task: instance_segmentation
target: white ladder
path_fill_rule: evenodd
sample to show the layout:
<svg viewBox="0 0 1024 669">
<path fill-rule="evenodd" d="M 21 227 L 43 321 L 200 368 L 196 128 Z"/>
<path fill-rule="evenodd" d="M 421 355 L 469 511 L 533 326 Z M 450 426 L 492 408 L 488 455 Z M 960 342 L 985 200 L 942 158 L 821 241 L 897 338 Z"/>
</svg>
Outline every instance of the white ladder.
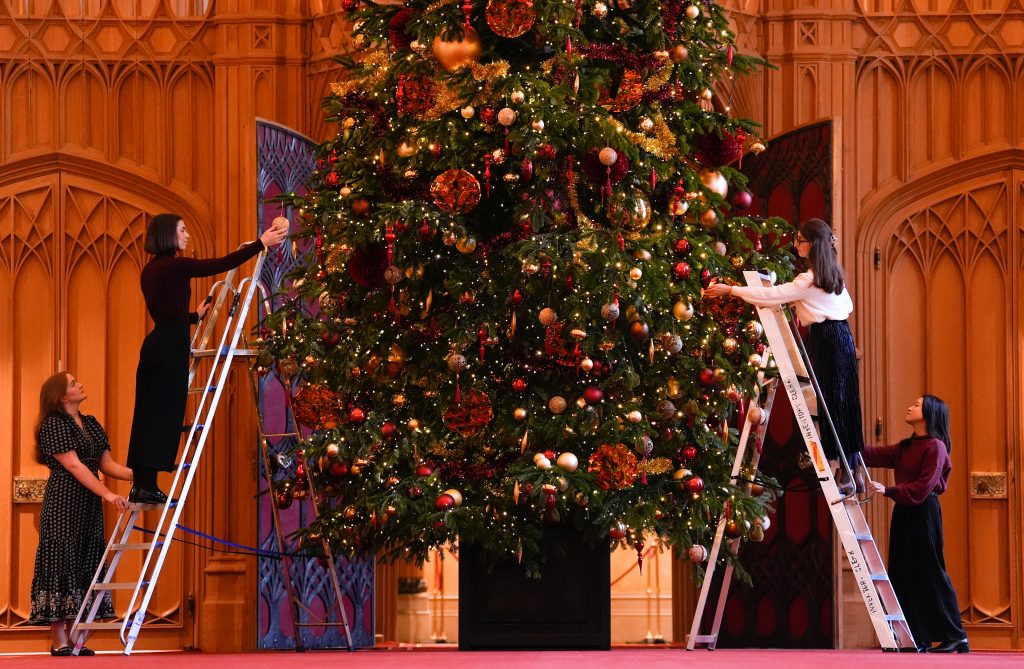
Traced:
<svg viewBox="0 0 1024 669">
<path fill-rule="evenodd" d="M 251 277 L 243 278 L 236 291 L 231 283 L 235 272 L 230 272 L 227 278 L 214 284 L 207 301 L 216 300 L 213 311 L 197 329 L 203 329 L 198 341 L 203 348 L 210 338 L 220 309 L 228 294 L 233 293 L 227 320 L 217 348 L 211 349 L 193 349 L 189 376 L 190 386 L 197 372 L 197 358 L 211 358 L 212 364 L 205 385 L 199 389 L 201 395 L 171 486 L 167 493 L 168 501 L 163 505 L 129 504 L 129 508 L 121 513 L 72 627 L 72 636 L 77 640 L 72 654 L 78 655 L 86 640 L 81 631 L 119 629 L 125 655 L 130 655 L 145 619 L 147 611 L 191 487 L 235 356 L 251 356 L 255 352 L 237 348 L 244 330 L 248 313 L 259 284 L 259 279 L 266 256 L 265 250 L 259 254 Z M 94 622 L 105 593 L 115 590 L 133 590 L 123 622 Z M 115 581 L 114 577 L 122 557 L 127 551 L 145 551 L 143 564 L 135 581 Z M 142 511 L 161 509 L 160 518 L 150 540 L 142 542 L 129 542 Z"/>
<path fill-rule="evenodd" d="M 886 571 L 885 566 L 859 502 L 855 496 L 844 496 L 840 493 L 822 447 L 812 412 L 806 400 L 807 396 L 814 397 L 814 374 L 801 343 L 797 341 L 781 306 L 756 308 L 773 359 L 778 369 L 778 381 L 769 391 L 771 395 L 782 388 L 790 401 L 798 428 L 819 481 L 827 504 L 880 645 L 884 651 L 916 650 L 914 639 Z M 706 635 L 698 634 L 717 557 L 723 537 L 724 518 L 719 525 L 686 648 L 692 650 L 697 642 L 704 644 L 710 649 L 715 648 L 731 576 L 731 564 L 726 572 L 722 584 L 712 632 Z M 744 274 L 748 286 L 772 285 L 757 272 L 747 270 Z M 733 472 L 735 476 L 742 461 L 742 437 Z M 828 408 L 819 396 L 817 402 L 820 412 L 828 418 Z"/>
</svg>

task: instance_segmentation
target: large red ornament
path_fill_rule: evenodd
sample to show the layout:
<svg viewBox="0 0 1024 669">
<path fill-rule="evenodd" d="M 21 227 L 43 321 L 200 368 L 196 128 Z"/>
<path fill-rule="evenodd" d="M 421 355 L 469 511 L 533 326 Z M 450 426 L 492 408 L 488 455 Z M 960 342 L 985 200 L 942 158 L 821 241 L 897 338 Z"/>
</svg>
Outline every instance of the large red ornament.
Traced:
<svg viewBox="0 0 1024 669">
<path fill-rule="evenodd" d="M 434 103 L 431 78 L 426 75 L 402 74 L 399 77 L 398 89 L 396 95 L 396 101 L 399 115 L 411 115 L 424 113 L 430 109 Z"/>
<path fill-rule="evenodd" d="M 501 37 L 510 38 L 520 37 L 532 28 L 536 20 L 536 13 L 534 9 L 532 0 L 489 0 L 485 12 L 487 23 L 493 32 Z"/>
<path fill-rule="evenodd" d="M 712 369 L 708 368 L 703 368 L 699 373 L 698 377 L 699 381 L 702 385 L 709 386 L 714 385 L 714 373 Z"/>
<path fill-rule="evenodd" d="M 738 128 L 734 134 L 727 131 L 721 131 L 721 136 L 716 132 L 711 132 L 696 139 L 694 143 L 697 149 L 695 157 L 704 167 L 715 168 L 728 165 L 740 158 L 743 153 L 743 145 L 746 138 L 746 132 Z"/>
<path fill-rule="evenodd" d="M 687 480 L 685 484 L 687 491 L 693 494 L 698 494 L 703 491 L 705 485 L 703 480 L 698 476 L 693 476 Z"/>
<path fill-rule="evenodd" d="M 440 511 L 447 511 L 451 509 L 455 506 L 455 500 L 453 496 L 446 493 L 442 493 L 437 498 L 435 504 L 436 508 Z"/>
<path fill-rule="evenodd" d="M 355 283 L 365 288 L 371 289 L 380 287 L 385 284 L 384 272 L 387 266 L 387 252 L 384 244 L 376 243 L 356 250 L 351 255 L 346 266 L 349 274 Z"/>
<path fill-rule="evenodd" d="M 403 8 L 394 15 L 389 22 L 388 27 L 388 38 L 392 45 L 396 50 L 409 48 L 413 40 L 405 31 L 406 26 L 415 16 L 413 12 L 407 8 Z"/>
<path fill-rule="evenodd" d="M 622 444 L 604 444 L 594 451 L 589 458 L 588 471 L 596 475 L 596 485 L 605 490 L 619 490 L 630 487 L 636 479 L 639 473 L 639 465 L 636 455 L 628 448 Z"/>
<path fill-rule="evenodd" d="M 523 378 L 518 378 L 513 380 L 511 386 L 514 391 L 520 393 L 524 392 L 528 388 L 528 384 Z"/>
<path fill-rule="evenodd" d="M 444 212 L 452 214 L 464 214 L 474 209 L 481 200 L 481 189 L 480 184 L 476 177 L 467 171 L 460 169 L 449 169 L 436 177 L 431 185 L 430 192 L 436 206 Z"/>
<path fill-rule="evenodd" d="M 683 255 L 689 252 L 691 248 L 690 242 L 685 238 L 680 238 L 674 242 L 673 247 L 674 252 L 679 255 Z"/>
<path fill-rule="evenodd" d="M 600 403 L 604 397 L 602 389 L 596 386 L 590 386 L 584 390 L 583 397 L 586 403 L 592 405 Z"/>
<path fill-rule="evenodd" d="M 691 274 L 691 268 L 688 263 L 680 261 L 673 266 L 673 274 L 677 279 L 682 280 L 688 278 Z"/>
<path fill-rule="evenodd" d="M 447 428 L 465 437 L 470 437 L 480 432 L 489 422 L 493 415 L 492 405 L 488 396 L 480 390 L 472 389 L 463 394 L 461 403 L 450 405 L 444 412 L 442 417 Z"/>
<path fill-rule="evenodd" d="M 433 472 L 433 468 L 428 464 L 424 463 L 417 466 L 416 471 L 416 475 L 421 477 L 425 477 L 430 476 Z"/>
</svg>

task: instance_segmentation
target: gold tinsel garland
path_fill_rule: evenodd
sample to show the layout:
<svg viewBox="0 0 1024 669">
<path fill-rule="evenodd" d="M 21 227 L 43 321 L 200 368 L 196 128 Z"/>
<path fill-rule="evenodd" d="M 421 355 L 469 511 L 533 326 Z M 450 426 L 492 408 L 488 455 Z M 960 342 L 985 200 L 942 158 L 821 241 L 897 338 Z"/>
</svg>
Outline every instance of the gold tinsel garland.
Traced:
<svg viewBox="0 0 1024 669">
<path fill-rule="evenodd" d="M 653 458 L 640 461 L 639 466 L 640 472 L 650 475 L 658 475 L 667 473 L 673 469 L 672 459 L 660 457 L 658 458 Z"/>
<path fill-rule="evenodd" d="M 468 66 L 474 79 L 478 82 L 484 82 L 483 87 L 470 99 L 470 104 L 478 104 L 489 99 L 492 95 L 494 81 L 507 75 L 510 65 L 504 59 L 485 65 L 473 62 Z M 434 105 L 428 110 L 418 117 L 422 120 L 436 120 L 445 114 L 455 110 L 463 105 L 462 97 L 457 90 L 440 81 L 434 80 L 432 87 Z"/>
<path fill-rule="evenodd" d="M 372 90 L 382 84 L 390 69 L 384 66 L 388 59 L 388 53 L 386 49 L 377 49 L 368 53 L 362 63 L 363 67 L 372 67 L 372 73 L 364 79 L 352 79 L 342 82 L 335 82 L 331 84 L 330 88 L 333 95 L 341 97 L 355 92 Z"/>
</svg>

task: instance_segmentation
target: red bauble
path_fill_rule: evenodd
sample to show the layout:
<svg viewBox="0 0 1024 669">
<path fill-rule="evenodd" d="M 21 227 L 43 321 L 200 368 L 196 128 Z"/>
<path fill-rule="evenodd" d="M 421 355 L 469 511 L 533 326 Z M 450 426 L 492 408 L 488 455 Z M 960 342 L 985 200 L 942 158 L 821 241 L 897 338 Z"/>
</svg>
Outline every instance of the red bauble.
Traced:
<svg viewBox="0 0 1024 669">
<path fill-rule="evenodd" d="M 627 531 L 623 525 L 619 524 L 614 526 L 609 529 L 609 537 L 613 540 L 617 541 L 622 539 L 626 537 Z"/>
<path fill-rule="evenodd" d="M 732 539 L 739 538 L 742 534 L 742 530 L 740 524 L 733 520 L 731 520 L 726 523 L 724 530 L 725 536 Z"/>
<path fill-rule="evenodd" d="M 679 255 L 683 255 L 689 252 L 691 248 L 691 243 L 687 240 L 689 239 L 681 238 L 674 242 L 673 247 L 674 252 Z"/>
<path fill-rule="evenodd" d="M 698 379 L 702 385 L 709 386 L 713 385 L 714 381 L 714 373 L 712 369 L 708 368 L 703 368 L 699 373 Z"/>
<path fill-rule="evenodd" d="M 325 345 L 329 347 L 333 347 L 339 344 L 341 339 L 341 335 L 339 333 L 327 331 L 327 332 L 322 333 L 321 337 L 322 341 Z"/>
<path fill-rule="evenodd" d="M 693 476 L 687 480 L 685 484 L 687 491 L 693 494 L 698 494 L 703 491 L 705 485 L 703 479 L 698 476 Z"/>
<path fill-rule="evenodd" d="M 631 323 L 629 327 L 629 336 L 632 341 L 636 343 L 644 343 L 649 337 L 650 332 L 648 324 L 638 320 Z"/>
<path fill-rule="evenodd" d="M 455 506 L 455 499 L 450 494 L 442 493 L 437 498 L 435 504 L 436 508 L 440 511 L 447 511 Z"/>
<path fill-rule="evenodd" d="M 416 475 L 422 477 L 426 477 L 430 476 L 433 472 L 433 468 L 428 464 L 424 463 L 417 466 L 416 471 Z"/>
<path fill-rule="evenodd" d="M 676 279 L 683 280 L 687 278 L 691 275 L 691 268 L 688 263 L 680 261 L 673 266 L 673 274 Z"/>
<path fill-rule="evenodd" d="M 505 38 L 516 38 L 522 36 L 532 28 L 536 20 L 537 16 L 532 0 L 489 0 L 486 7 L 485 16 L 488 25 L 495 34 Z"/>
<path fill-rule="evenodd" d="M 343 10 L 348 11 L 352 11 L 356 9 L 358 5 L 358 0 L 341 0 L 340 5 Z"/>
<path fill-rule="evenodd" d="M 425 220 L 419 227 L 417 232 L 419 240 L 422 242 L 428 242 L 434 237 L 436 230 L 429 225 Z"/>
<path fill-rule="evenodd" d="M 365 421 L 366 418 L 365 413 L 362 409 L 357 407 L 350 410 L 349 415 L 349 420 L 354 423 L 359 424 Z"/>
<path fill-rule="evenodd" d="M 345 462 L 339 461 L 330 463 L 330 473 L 332 477 L 338 479 L 346 475 L 349 471 L 348 466 Z"/>
<path fill-rule="evenodd" d="M 288 508 L 291 506 L 293 499 L 289 492 L 280 492 L 276 494 L 277 500 L 277 505 L 279 509 L 283 510 Z"/>
<path fill-rule="evenodd" d="M 695 459 L 698 454 L 698 448 L 694 445 L 686 445 L 681 451 L 682 457 L 686 460 L 691 461 Z"/>
<path fill-rule="evenodd" d="M 331 171 L 325 178 L 325 184 L 332 188 L 336 188 L 340 183 L 340 175 L 336 172 Z"/>
<path fill-rule="evenodd" d="M 390 439 L 394 438 L 397 433 L 397 428 L 395 424 L 389 421 L 387 421 L 381 425 L 381 435 L 386 439 Z"/>
<path fill-rule="evenodd" d="M 703 287 L 707 288 L 710 283 L 714 277 L 710 270 L 705 269 L 701 271 L 701 283 Z"/>
<path fill-rule="evenodd" d="M 748 191 L 737 191 L 732 198 L 732 202 L 737 209 L 742 210 L 748 209 L 752 204 L 752 194 Z"/>
<path fill-rule="evenodd" d="M 583 397 L 587 404 L 594 405 L 599 403 L 603 400 L 604 394 L 601 388 L 594 386 L 590 386 L 584 390 Z"/>
<path fill-rule="evenodd" d="M 497 119 L 497 113 L 494 107 L 486 106 L 480 110 L 480 118 L 482 122 L 489 125 L 495 123 Z"/>
<path fill-rule="evenodd" d="M 414 500 L 422 496 L 423 492 L 419 486 L 414 485 L 408 488 L 407 492 L 409 497 Z"/>
<path fill-rule="evenodd" d="M 514 391 L 520 393 L 524 392 L 528 388 L 528 384 L 523 378 L 518 378 L 513 380 L 511 386 Z"/>
<path fill-rule="evenodd" d="M 510 303 L 514 306 L 519 306 L 523 303 L 525 299 L 525 295 L 524 291 L 520 288 L 515 288 L 512 293 L 509 299 Z"/>
<path fill-rule="evenodd" d="M 459 169 L 449 169 L 436 177 L 431 184 L 430 191 L 434 204 L 443 211 L 450 214 L 466 214 L 475 208 L 481 199 L 481 185 L 474 175 L 465 170 Z"/>
</svg>

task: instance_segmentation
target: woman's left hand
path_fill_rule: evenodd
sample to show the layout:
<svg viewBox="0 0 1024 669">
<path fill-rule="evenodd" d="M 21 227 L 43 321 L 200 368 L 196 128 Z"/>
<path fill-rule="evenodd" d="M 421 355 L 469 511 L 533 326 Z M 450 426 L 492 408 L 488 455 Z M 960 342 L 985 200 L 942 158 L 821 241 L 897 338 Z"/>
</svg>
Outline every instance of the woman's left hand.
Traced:
<svg viewBox="0 0 1024 669">
<path fill-rule="evenodd" d="M 732 294 L 732 285 L 721 283 L 713 283 L 706 288 L 703 293 L 704 297 L 716 298 Z"/>
<path fill-rule="evenodd" d="M 870 485 L 876 493 L 881 494 L 885 494 L 886 487 L 883 483 L 876 481 L 871 481 Z"/>
</svg>

